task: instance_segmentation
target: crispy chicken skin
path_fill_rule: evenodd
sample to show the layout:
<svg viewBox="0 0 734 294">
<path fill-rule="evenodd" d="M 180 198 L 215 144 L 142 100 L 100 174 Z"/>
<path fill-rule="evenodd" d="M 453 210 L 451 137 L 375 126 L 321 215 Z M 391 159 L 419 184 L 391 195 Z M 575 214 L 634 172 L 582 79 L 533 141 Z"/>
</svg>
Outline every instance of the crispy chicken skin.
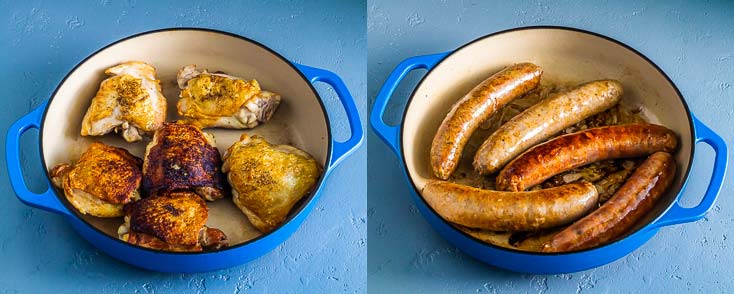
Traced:
<svg viewBox="0 0 734 294">
<path fill-rule="evenodd" d="M 82 155 L 76 164 L 60 164 L 54 167 L 50 173 L 55 186 L 63 190 L 67 199 L 79 212 L 99 217 L 118 217 L 123 215 L 123 205 L 140 198 L 139 189 L 142 176 L 141 170 L 142 160 L 134 156 L 124 149 L 106 145 L 99 142 L 93 142 Z"/>
<path fill-rule="evenodd" d="M 165 123 L 163 127 L 157 131 L 146 149 L 143 170 L 142 188 L 146 195 L 153 195 L 159 192 L 181 190 L 192 190 L 207 200 L 212 201 L 224 197 L 224 178 L 220 170 L 221 158 L 212 137 L 195 126 L 191 125 L 175 123 Z"/>
<path fill-rule="evenodd" d="M 166 117 L 166 99 L 162 94 L 159 82 L 156 78 L 155 68 L 147 63 L 136 61 L 131 61 L 109 68 L 104 72 L 111 77 L 102 81 L 99 89 L 83 119 L 81 131 L 81 136 L 101 136 L 112 131 L 121 132 L 124 139 L 129 142 L 134 142 L 142 139 L 141 134 L 149 134 L 161 127 Z"/>
<path fill-rule="evenodd" d="M 202 128 L 217 127 L 239 129 L 248 129 L 270 120 L 280 103 L 281 96 L 272 92 L 262 91 L 257 80 L 246 80 L 236 77 L 220 73 L 210 73 L 205 70 L 201 71 L 197 70 L 196 65 L 187 65 L 180 70 L 177 77 L 178 85 L 182 89 L 177 107 L 179 115 L 186 117 L 188 122 Z"/>
<path fill-rule="evenodd" d="M 194 193 L 187 191 L 179 191 L 175 192 L 165 192 L 125 205 L 125 222 L 118 230 L 119 238 L 129 243 L 149 248 L 170 251 L 190 251 L 217 250 L 227 246 L 226 237 L 222 231 L 204 226 L 208 217 L 208 209 L 204 200 Z"/>
<path fill-rule="evenodd" d="M 259 136 L 250 136 L 243 134 L 238 142 L 234 143 L 227 151 L 224 156 L 223 172 L 227 173 L 227 179 L 232 187 L 233 201 L 242 211 L 256 228 L 262 232 L 270 232 L 283 222 L 294 205 L 314 188 L 315 184 L 321 173 L 321 166 L 307 153 L 294 147 L 286 145 L 272 145 Z"/>
</svg>

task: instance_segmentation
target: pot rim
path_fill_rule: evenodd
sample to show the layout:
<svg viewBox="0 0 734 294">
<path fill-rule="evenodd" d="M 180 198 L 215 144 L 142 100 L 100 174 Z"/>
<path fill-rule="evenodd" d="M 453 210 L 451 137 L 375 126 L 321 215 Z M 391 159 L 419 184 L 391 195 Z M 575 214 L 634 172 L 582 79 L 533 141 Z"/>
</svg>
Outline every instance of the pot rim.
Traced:
<svg viewBox="0 0 734 294">
<path fill-rule="evenodd" d="M 265 50 L 286 64 L 301 77 L 311 90 L 320 106 L 325 119 L 327 131 L 327 152 L 325 160 L 324 170 L 321 174 L 312 191 L 304 198 L 300 200 L 303 204 L 295 210 L 290 212 L 288 217 L 276 229 L 241 243 L 215 251 L 187 252 L 181 252 L 158 250 L 128 243 L 105 233 L 85 220 L 74 207 L 62 198 L 55 186 L 51 185 L 55 195 L 66 208 L 79 220 L 94 231 L 99 234 L 133 248 L 148 251 L 159 254 L 166 254 L 188 256 L 198 256 L 239 249 L 275 234 L 287 225 L 317 198 L 316 196 L 320 191 L 329 169 L 328 163 L 331 161 L 333 144 L 331 126 L 326 109 L 321 97 L 306 76 L 289 60 L 274 50 L 255 40 L 233 33 L 216 29 L 193 27 L 173 27 L 146 31 L 123 37 L 98 49 L 77 63 L 58 84 L 47 101 L 41 120 L 39 131 L 39 148 L 41 155 L 41 160 L 47 180 L 51 183 L 43 147 L 43 130 L 50 104 L 62 86 L 73 74 L 79 67 L 90 59 L 108 48 L 128 40 L 146 35 L 164 32 L 187 31 L 207 32 L 235 38 L 255 45 Z"/>
<path fill-rule="evenodd" d="M 441 64 L 448 58 L 463 49 L 485 39 L 508 33 L 531 30 L 557 30 L 574 32 L 588 35 L 609 41 L 639 56 L 653 67 L 659 74 L 663 76 L 676 93 L 686 112 L 691 134 L 691 150 L 686 171 L 682 175 L 682 182 L 681 189 L 676 192 L 678 196 L 682 193 L 690 173 L 695 147 L 695 129 L 690 109 L 679 89 L 666 73 L 655 63 L 645 55 L 628 45 L 611 37 L 590 31 L 573 27 L 545 25 L 537 26 L 523 26 L 497 31 L 477 38 L 464 44 L 450 52 L 425 73 L 413 90 L 406 103 L 401 120 L 400 133 L 400 148 L 403 170 L 418 198 L 432 213 L 436 215 L 453 230 L 465 237 L 484 246 L 511 253 L 535 256 L 560 256 L 585 253 L 603 249 L 608 246 L 625 240 L 639 233 L 665 214 L 675 203 L 674 200 L 654 219 L 644 226 L 637 229 L 623 238 L 614 240 L 603 245 L 576 251 L 564 252 L 535 252 L 503 247 L 485 242 L 458 229 L 439 214 L 426 202 L 416 185 L 408 169 L 406 160 L 404 155 L 405 151 L 403 142 L 404 124 L 409 108 L 417 91 L 422 85 L 426 78 Z"/>
</svg>

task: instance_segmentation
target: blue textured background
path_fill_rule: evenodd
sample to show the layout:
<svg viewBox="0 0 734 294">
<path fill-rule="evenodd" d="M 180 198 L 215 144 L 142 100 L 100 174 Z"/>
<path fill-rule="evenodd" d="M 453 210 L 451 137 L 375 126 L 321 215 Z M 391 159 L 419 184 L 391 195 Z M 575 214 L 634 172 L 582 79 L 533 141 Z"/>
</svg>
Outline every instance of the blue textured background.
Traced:
<svg viewBox="0 0 734 294">
<path fill-rule="evenodd" d="M 424 1 L 379 1 L 368 1 L 368 91 L 371 105 L 380 86 L 394 66 L 407 57 L 452 50 L 482 35 L 519 26 L 536 25 L 565 25 L 590 30 L 613 37 L 637 49 L 657 63 L 679 87 L 695 114 L 732 144 L 734 136 L 734 53 L 734 5 L 724 2 L 706 1 L 578 1 L 503 1 L 492 3 L 481 1 L 437 1 L 432 5 Z M 572 274 L 543 276 L 511 273 L 482 264 L 462 253 L 441 238 L 420 215 L 410 199 L 408 187 L 395 157 L 374 134 L 369 134 L 368 167 L 368 277 L 369 291 L 374 293 L 412 289 L 416 292 L 501 293 L 538 293 L 625 292 L 668 293 L 686 291 L 713 293 L 734 292 L 734 245 L 734 204 L 732 200 L 731 167 L 725 185 L 716 205 L 703 221 L 664 228 L 651 241 L 627 257 L 604 267 Z M 699 144 L 688 188 L 683 203 L 692 204 L 700 199 L 710 174 L 713 152 L 705 144 Z M 388 121 L 398 122 L 408 95 L 425 71 L 413 72 L 398 90 L 392 108 L 386 116 Z"/>
<path fill-rule="evenodd" d="M 293 61 L 334 71 L 343 78 L 357 101 L 363 120 L 366 112 L 366 23 L 365 3 L 358 1 L 287 1 L 266 3 L 256 2 L 225 5 L 220 1 L 172 1 L 167 4 L 150 1 L 104 1 L 73 1 L 0 1 L 0 80 L 0 133 L 4 136 L 9 124 L 48 98 L 59 82 L 74 65 L 99 48 L 131 34 L 154 29 L 179 26 L 198 26 L 229 31 L 260 41 Z M 203 274 L 163 274 L 139 270 L 104 255 L 78 236 L 60 216 L 24 206 L 15 197 L 9 185 L 6 168 L 0 168 L 0 208 L 0 289 L 0 293 L 158 293 L 173 292 L 186 293 L 299 292 L 309 288 L 315 292 L 366 292 L 366 191 L 365 176 L 366 146 L 331 173 L 318 204 L 300 229 L 288 240 L 272 252 L 244 266 Z M 45 189 L 37 148 L 37 131 L 23 137 L 23 164 L 29 184 L 37 191 Z M 326 102 L 339 137 L 346 138 L 348 127 L 340 105 L 329 87 L 316 85 Z"/>
</svg>

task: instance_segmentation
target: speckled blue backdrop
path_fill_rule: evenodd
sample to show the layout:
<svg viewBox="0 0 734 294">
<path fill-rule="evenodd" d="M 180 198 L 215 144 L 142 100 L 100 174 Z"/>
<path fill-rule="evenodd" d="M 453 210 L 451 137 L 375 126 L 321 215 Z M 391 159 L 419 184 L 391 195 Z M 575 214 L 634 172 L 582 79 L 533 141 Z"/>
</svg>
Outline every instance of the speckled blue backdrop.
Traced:
<svg viewBox="0 0 734 294">
<path fill-rule="evenodd" d="M 0 1 L 0 89 L 0 133 L 4 134 L 11 123 L 47 99 L 59 82 L 75 64 L 102 46 L 131 34 L 154 29 L 179 26 L 197 26 L 229 31 L 257 40 L 297 62 L 334 71 L 343 78 L 357 101 L 363 121 L 366 113 L 366 4 L 362 1 L 251 1 L 225 4 L 221 1 L 171 1 L 167 3 L 148 1 L 103 1 Z M 272 252 L 244 266 L 203 274 L 163 274 L 140 270 L 114 260 L 95 249 L 78 236 L 59 216 L 24 206 L 15 198 L 8 181 L 4 162 L 0 163 L 0 208 L 0 293 L 231 293 L 254 292 L 294 293 L 308 289 L 314 292 L 366 292 L 366 146 L 361 149 L 333 172 L 316 207 L 300 229 L 288 240 Z M 29 184 L 37 191 L 44 189 L 37 147 L 37 131 L 24 136 L 23 164 Z M 341 107 L 329 87 L 316 85 L 325 98 L 339 137 L 345 138 L 349 131 Z"/>
<path fill-rule="evenodd" d="M 480 36 L 499 30 L 528 25 L 565 25 L 590 30 L 613 37 L 643 52 L 667 72 L 683 93 L 693 112 L 731 144 L 734 131 L 734 3 L 723 1 L 535 1 L 432 1 L 408 1 L 370 0 L 368 4 L 368 91 L 371 105 L 380 86 L 394 66 L 407 57 L 451 50 Z M 705 219 L 698 222 L 664 228 L 652 240 L 629 256 L 607 266 L 578 273 L 546 276 L 517 274 L 486 266 L 462 253 L 441 238 L 420 215 L 408 196 L 409 192 L 396 158 L 374 134 L 370 134 L 368 157 L 368 281 L 370 293 L 399 292 L 411 289 L 413 293 L 453 292 L 460 293 L 575 293 L 619 292 L 670 293 L 683 291 L 717 293 L 734 291 L 734 235 L 734 202 L 732 198 L 731 167 L 718 202 Z M 711 170 L 713 152 L 705 144 L 699 144 L 690 181 L 683 203 L 692 204 L 699 200 Z M 398 122 L 408 94 L 425 71 L 412 73 L 399 89 L 392 110 L 386 115 L 387 121 Z"/>
</svg>

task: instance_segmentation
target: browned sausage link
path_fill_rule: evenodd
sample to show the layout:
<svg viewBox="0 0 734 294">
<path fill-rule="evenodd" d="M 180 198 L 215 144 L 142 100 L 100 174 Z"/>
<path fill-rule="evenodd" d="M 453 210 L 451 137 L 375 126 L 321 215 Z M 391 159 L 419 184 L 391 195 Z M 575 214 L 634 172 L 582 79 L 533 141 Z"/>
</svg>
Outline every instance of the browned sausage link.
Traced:
<svg viewBox="0 0 734 294">
<path fill-rule="evenodd" d="M 652 209 L 659 198 L 671 184 L 675 175 L 676 166 L 674 160 L 670 154 L 665 152 L 659 152 L 650 156 L 634 173 L 620 189 L 616 192 L 614 196 L 598 209 L 552 237 L 550 241 L 544 245 L 543 251 L 550 252 L 561 252 L 585 249 L 601 245 L 618 237 L 627 232 L 631 228 Z"/>
<path fill-rule="evenodd" d="M 443 179 L 448 179 L 457 167 L 462 152 L 467 142 L 482 121 L 486 120 L 498 109 L 514 99 L 537 87 L 542 71 L 540 67 L 530 63 L 521 63 L 506 68 L 485 80 L 474 88 L 454 105 L 441 124 L 432 142 L 430 157 L 432 169 L 437 177 Z"/>
<path fill-rule="evenodd" d="M 485 190 L 440 180 L 430 180 L 422 191 L 422 196 L 435 211 L 448 221 L 468 227 L 496 231 L 533 231 L 571 223 L 585 215 L 596 206 L 598 194 L 594 185 L 587 182 L 574 183 L 548 189 L 528 192 L 509 192 Z"/>
<path fill-rule="evenodd" d="M 547 142 L 536 146 L 523 153 L 504 167 L 496 179 L 497 190 L 522 191 L 547 179 L 559 173 L 594 162 L 607 159 L 639 157 L 659 151 L 672 152 L 677 148 L 677 139 L 674 132 L 662 126 L 644 123 L 594 128 L 558 137 Z"/>
<path fill-rule="evenodd" d="M 501 126 L 483 142 L 481 146 L 476 152 L 473 163 L 475 169 L 478 173 L 487 175 L 494 173 L 518 155 L 535 145 L 544 141 L 559 132 L 591 116 L 606 110 L 615 105 L 619 101 L 623 91 L 622 84 L 614 80 L 600 80 L 586 83 L 566 92 L 557 94 L 541 101 L 520 113 Z"/>
</svg>

